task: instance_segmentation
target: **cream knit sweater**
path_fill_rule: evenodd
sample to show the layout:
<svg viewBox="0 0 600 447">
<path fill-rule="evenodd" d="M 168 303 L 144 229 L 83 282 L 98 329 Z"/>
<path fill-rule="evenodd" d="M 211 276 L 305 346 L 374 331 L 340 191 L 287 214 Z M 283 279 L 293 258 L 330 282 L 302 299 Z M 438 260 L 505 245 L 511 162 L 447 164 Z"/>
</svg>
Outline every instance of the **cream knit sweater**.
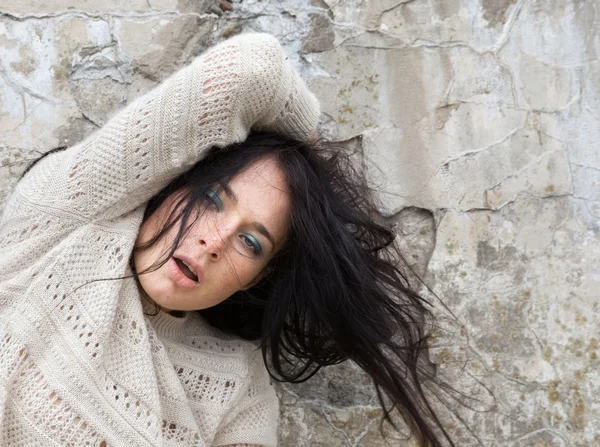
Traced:
<svg viewBox="0 0 600 447">
<path fill-rule="evenodd" d="M 147 201 L 170 181 L 200 159 L 209 148 L 244 141 L 251 128 L 266 129 L 304 140 L 317 125 L 320 105 L 288 62 L 276 38 L 262 34 L 243 34 L 215 46 L 157 87 L 117 114 L 105 126 L 77 146 L 47 156 L 19 182 L 7 202 L 0 224 L 0 446 L 216 446 L 243 443 L 271 446 L 276 444 L 277 401 L 257 345 L 223 335 L 192 312 L 180 319 L 162 312 L 156 317 L 146 317 L 135 280 L 91 281 L 131 274 L 128 262 Z"/>
</svg>

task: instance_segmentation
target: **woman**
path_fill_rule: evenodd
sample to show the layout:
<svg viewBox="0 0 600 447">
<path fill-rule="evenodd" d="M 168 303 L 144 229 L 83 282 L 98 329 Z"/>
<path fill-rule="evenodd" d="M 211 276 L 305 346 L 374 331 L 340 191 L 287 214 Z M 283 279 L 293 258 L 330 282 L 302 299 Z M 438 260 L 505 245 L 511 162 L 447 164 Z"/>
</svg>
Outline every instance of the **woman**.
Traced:
<svg viewBox="0 0 600 447">
<path fill-rule="evenodd" d="M 23 176 L 7 202 L 0 225 L 0 388 L 2 445 L 276 445 L 277 399 L 270 384 L 266 363 L 275 377 L 290 381 L 306 380 L 322 366 L 353 359 L 374 379 L 387 420 L 391 409 L 397 408 L 423 445 L 439 445 L 449 438 L 423 394 L 430 375 L 418 359 L 424 344 L 424 303 L 393 264 L 393 232 L 373 220 L 374 206 L 363 184 L 343 159 L 307 141 L 317 127 L 319 104 L 287 61 L 276 39 L 264 34 L 245 34 L 223 42 L 119 113 L 106 126 L 77 146 L 48 155 Z"/>
</svg>

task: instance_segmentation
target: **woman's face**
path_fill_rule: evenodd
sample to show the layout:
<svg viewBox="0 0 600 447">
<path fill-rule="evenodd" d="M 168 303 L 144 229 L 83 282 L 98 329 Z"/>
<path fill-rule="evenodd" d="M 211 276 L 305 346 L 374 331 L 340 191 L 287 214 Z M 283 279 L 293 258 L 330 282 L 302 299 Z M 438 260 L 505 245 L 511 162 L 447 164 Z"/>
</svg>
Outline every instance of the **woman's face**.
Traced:
<svg viewBox="0 0 600 447">
<path fill-rule="evenodd" d="M 263 276 L 266 265 L 285 241 L 290 220 L 289 211 L 290 201 L 285 177 L 274 158 L 263 158 L 250 165 L 230 181 L 227 192 L 209 192 L 207 209 L 196 221 L 181 241 L 173 256 L 159 269 L 139 276 L 139 281 L 146 294 L 165 310 L 198 310 L 208 308 L 223 301 L 239 290 L 247 289 L 257 283 Z M 163 238 L 145 251 L 133 253 L 136 272 L 142 272 L 165 256 L 172 246 L 179 228 L 179 221 L 165 234 Z M 135 244 L 139 245 L 149 240 L 163 227 L 182 193 L 174 193 L 142 224 Z"/>
</svg>

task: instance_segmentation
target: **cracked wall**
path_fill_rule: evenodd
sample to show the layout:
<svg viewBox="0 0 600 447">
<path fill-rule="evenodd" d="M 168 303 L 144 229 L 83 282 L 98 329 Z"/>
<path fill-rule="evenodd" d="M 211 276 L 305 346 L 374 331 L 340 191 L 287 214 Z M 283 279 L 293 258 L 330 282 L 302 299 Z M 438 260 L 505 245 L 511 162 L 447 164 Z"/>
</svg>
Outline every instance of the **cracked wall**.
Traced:
<svg viewBox="0 0 600 447">
<path fill-rule="evenodd" d="M 471 431 L 454 419 L 447 424 L 462 446 L 600 446 L 599 364 L 600 156 L 600 3 L 590 0 L 281 0 L 233 0 L 230 4 L 209 0 L 0 1 L 0 204 L 29 160 L 55 146 L 75 144 L 103 124 L 121 107 L 145 92 L 213 43 L 243 31 L 266 31 L 278 36 L 322 103 L 322 134 L 358 147 L 374 185 L 382 190 L 383 208 L 397 226 L 408 261 L 449 308 L 437 307 L 440 325 L 430 355 L 441 376 L 480 399 L 463 415 Z M 307 384 L 278 386 L 282 404 L 281 446 L 364 446 L 409 445 L 404 434 L 389 433 L 386 441 L 379 433 L 380 412 L 367 378 L 351 363 L 324 371 Z"/>
</svg>

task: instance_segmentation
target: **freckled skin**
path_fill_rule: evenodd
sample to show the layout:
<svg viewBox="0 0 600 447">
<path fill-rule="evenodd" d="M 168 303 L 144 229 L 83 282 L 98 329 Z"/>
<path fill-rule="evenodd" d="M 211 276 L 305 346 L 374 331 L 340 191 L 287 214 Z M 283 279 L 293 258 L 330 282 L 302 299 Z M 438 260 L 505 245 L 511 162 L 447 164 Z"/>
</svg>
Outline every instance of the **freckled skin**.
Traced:
<svg viewBox="0 0 600 447">
<path fill-rule="evenodd" d="M 188 233 L 182 240 L 176 253 L 184 253 L 199 262 L 205 272 L 198 288 L 190 289 L 182 288 L 170 278 L 168 263 L 153 272 L 140 275 L 139 280 L 144 292 L 163 309 L 187 311 L 209 308 L 225 300 L 237 291 L 249 288 L 261 279 L 266 265 L 285 241 L 290 220 L 289 212 L 290 202 L 287 184 L 283 173 L 274 158 L 263 158 L 252 164 L 228 183 L 239 201 L 235 203 L 222 191 L 219 196 L 223 206 L 221 211 L 211 206 L 194 224 Z M 133 254 L 136 271 L 141 272 L 166 255 L 176 236 L 178 228 L 177 223 L 166 234 L 162 240 L 143 252 Z M 163 203 L 141 227 L 136 241 L 138 245 L 152 238 L 162 226 L 181 194 L 176 192 Z M 253 222 L 260 222 L 275 239 L 275 247 L 253 226 Z M 261 245 L 263 251 L 261 255 L 255 256 L 248 244 L 249 235 Z"/>
</svg>

